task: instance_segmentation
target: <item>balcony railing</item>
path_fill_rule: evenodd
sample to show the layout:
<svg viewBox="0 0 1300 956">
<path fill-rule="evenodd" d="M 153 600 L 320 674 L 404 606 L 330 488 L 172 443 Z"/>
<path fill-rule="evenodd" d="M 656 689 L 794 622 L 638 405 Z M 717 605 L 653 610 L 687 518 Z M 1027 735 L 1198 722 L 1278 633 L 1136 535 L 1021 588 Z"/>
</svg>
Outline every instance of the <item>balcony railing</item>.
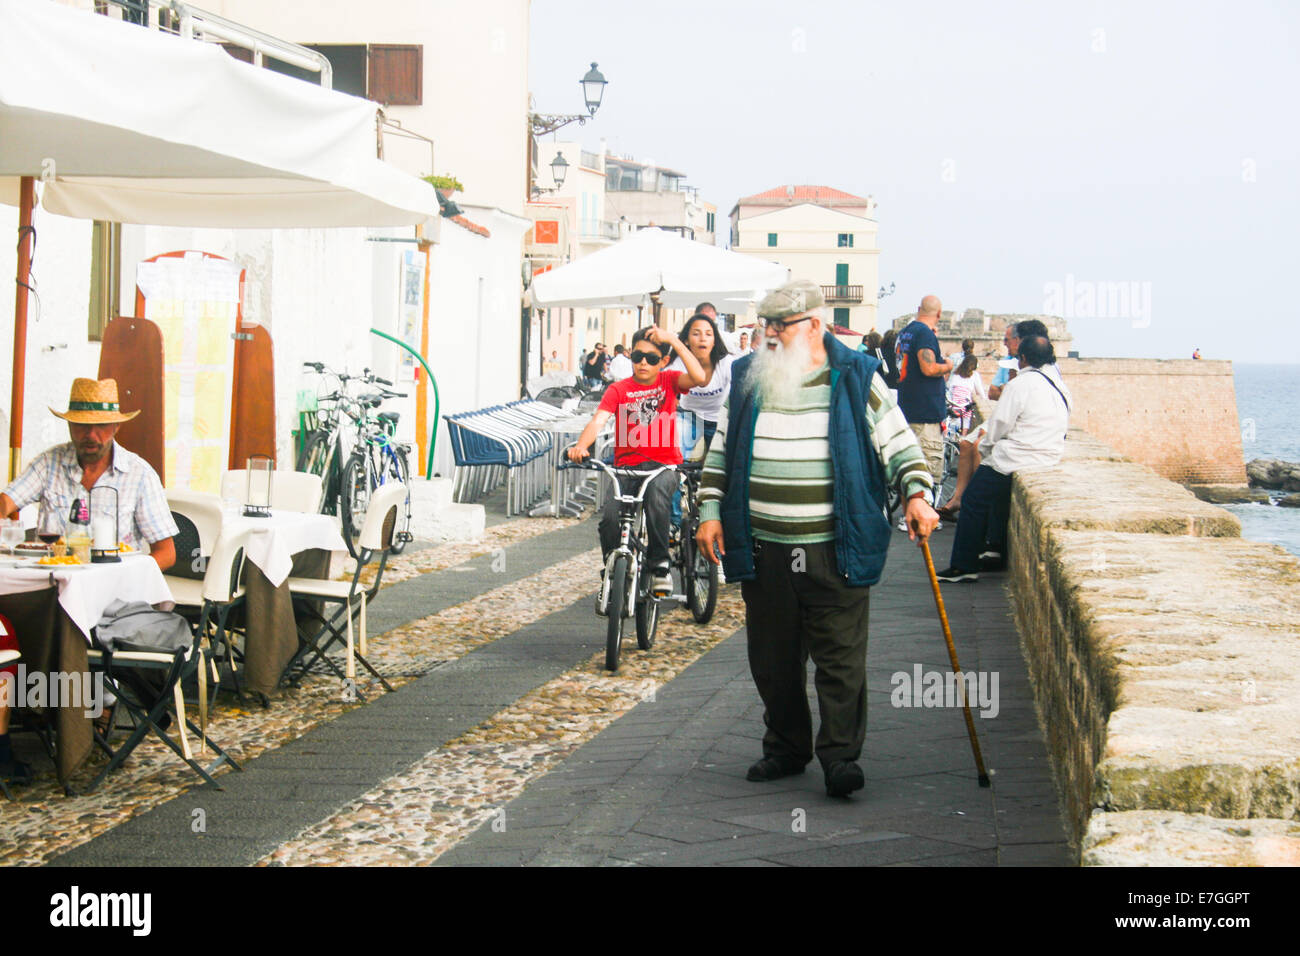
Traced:
<svg viewBox="0 0 1300 956">
<path fill-rule="evenodd" d="M 580 162 L 582 166 L 591 169 L 600 169 L 601 163 L 601 155 L 596 153 L 583 150 L 580 151 Z"/>
<path fill-rule="evenodd" d="M 606 239 L 615 241 L 619 240 L 619 226 L 617 222 L 589 220 L 581 223 L 580 228 L 580 239 L 586 241 L 597 239 Z"/>
<path fill-rule="evenodd" d="M 863 285 L 822 285 L 821 287 L 824 298 L 828 302 L 834 301 L 859 303 L 863 301 Z"/>
</svg>

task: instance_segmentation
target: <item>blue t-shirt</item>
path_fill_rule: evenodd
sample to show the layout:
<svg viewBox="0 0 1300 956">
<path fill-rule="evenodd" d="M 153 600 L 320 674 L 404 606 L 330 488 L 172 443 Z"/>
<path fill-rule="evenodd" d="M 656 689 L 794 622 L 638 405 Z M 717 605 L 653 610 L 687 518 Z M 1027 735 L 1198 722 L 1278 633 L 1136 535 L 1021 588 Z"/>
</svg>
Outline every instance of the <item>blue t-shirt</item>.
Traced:
<svg viewBox="0 0 1300 956">
<path fill-rule="evenodd" d="M 939 342 L 934 332 L 922 322 L 914 319 L 897 337 L 896 352 L 899 368 L 899 406 L 909 424 L 941 423 L 946 415 L 945 376 L 927 377 L 922 373 L 917 353 L 923 349 L 929 349 L 935 362 L 942 361 Z"/>
</svg>

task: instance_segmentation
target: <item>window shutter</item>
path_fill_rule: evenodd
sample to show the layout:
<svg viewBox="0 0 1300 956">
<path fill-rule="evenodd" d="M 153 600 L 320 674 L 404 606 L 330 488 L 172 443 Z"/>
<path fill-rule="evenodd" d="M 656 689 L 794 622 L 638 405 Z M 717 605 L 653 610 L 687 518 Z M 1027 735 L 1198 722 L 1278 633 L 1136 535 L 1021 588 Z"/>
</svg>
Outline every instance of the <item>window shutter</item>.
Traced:
<svg viewBox="0 0 1300 956">
<path fill-rule="evenodd" d="M 422 105 L 422 45 L 405 45 L 371 44 L 369 48 L 369 75 L 368 92 L 369 98 L 386 105 L 411 106 Z"/>
</svg>

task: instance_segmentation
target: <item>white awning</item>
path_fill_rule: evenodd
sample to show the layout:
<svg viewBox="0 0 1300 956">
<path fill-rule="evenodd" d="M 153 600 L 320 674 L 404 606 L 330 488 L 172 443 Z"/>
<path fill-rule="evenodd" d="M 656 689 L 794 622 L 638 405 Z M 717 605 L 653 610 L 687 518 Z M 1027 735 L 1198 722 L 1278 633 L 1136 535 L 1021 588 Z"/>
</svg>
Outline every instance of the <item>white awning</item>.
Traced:
<svg viewBox="0 0 1300 956">
<path fill-rule="evenodd" d="M 216 45 L 172 36 L 42 0 L 0 0 L 0 202 L 18 204 L 17 176 L 41 177 L 42 205 L 51 212 L 78 218 L 145 224 L 227 227 L 413 226 L 439 212 L 432 186 L 376 158 L 376 104 L 237 61 Z"/>
<path fill-rule="evenodd" d="M 784 266 L 687 239 L 660 229 L 647 228 L 599 251 L 534 277 L 531 289 L 534 307 L 633 307 L 649 303 L 649 296 L 658 292 L 661 303 L 668 308 L 691 308 L 702 299 L 752 301 L 788 281 L 789 270 Z"/>
</svg>

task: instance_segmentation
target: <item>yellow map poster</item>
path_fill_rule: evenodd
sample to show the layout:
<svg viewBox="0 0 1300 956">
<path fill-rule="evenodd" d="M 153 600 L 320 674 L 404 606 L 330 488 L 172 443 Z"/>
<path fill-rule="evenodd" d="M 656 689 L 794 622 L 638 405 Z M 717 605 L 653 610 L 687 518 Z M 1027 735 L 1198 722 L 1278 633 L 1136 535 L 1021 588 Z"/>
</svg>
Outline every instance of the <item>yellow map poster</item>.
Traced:
<svg viewBox="0 0 1300 956">
<path fill-rule="evenodd" d="M 164 422 L 165 464 L 169 487 L 218 493 L 228 454 L 235 320 L 241 296 L 240 267 L 228 260 L 200 252 L 187 252 L 182 256 L 166 256 L 137 266 L 137 284 L 145 300 L 144 316 L 159 324 L 164 344 Z"/>
</svg>

